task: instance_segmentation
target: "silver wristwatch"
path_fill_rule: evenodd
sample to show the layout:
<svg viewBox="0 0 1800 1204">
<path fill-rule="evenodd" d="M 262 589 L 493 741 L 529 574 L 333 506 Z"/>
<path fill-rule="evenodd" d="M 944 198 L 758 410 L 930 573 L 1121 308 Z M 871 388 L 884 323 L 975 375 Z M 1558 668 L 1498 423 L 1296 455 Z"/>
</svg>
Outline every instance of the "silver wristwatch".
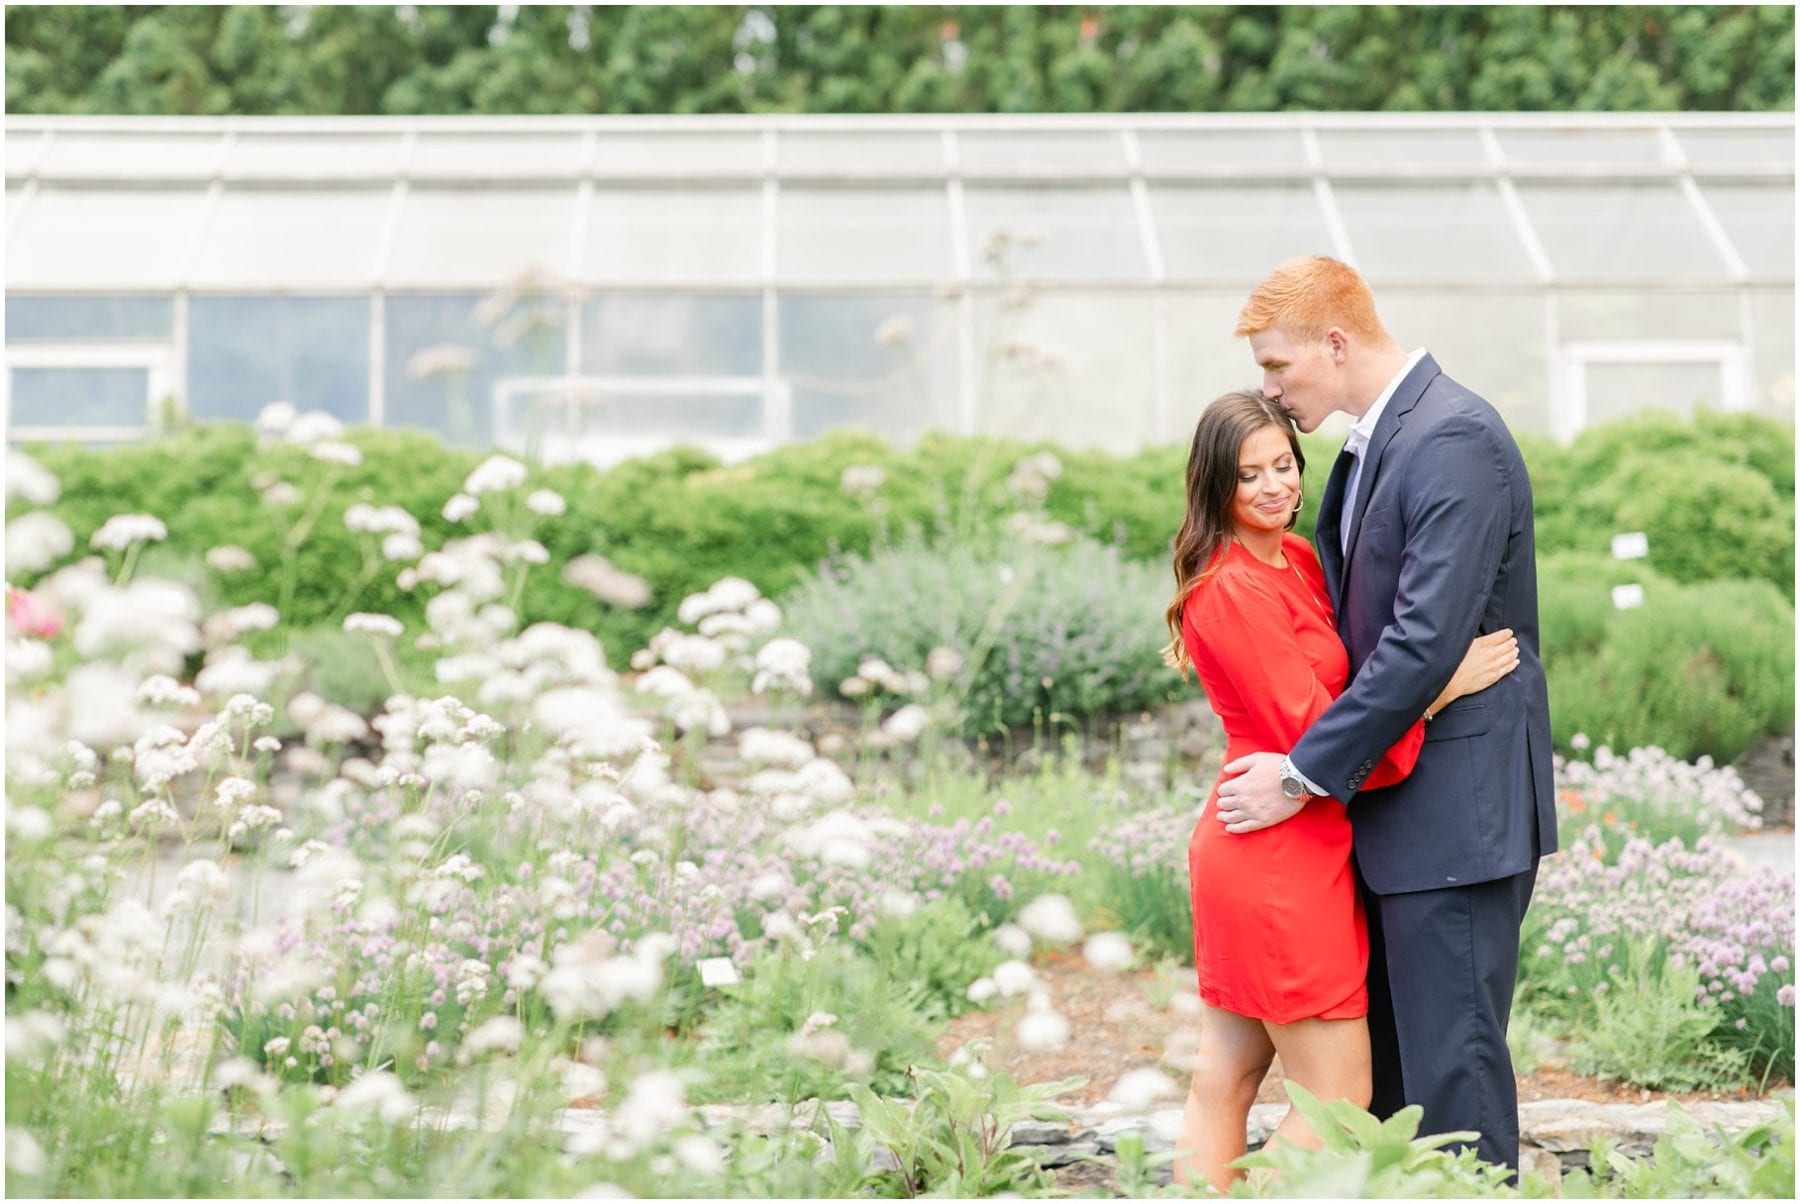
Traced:
<svg viewBox="0 0 1800 1204">
<path fill-rule="evenodd" d="M 1290 760 L 1284 758 L 1278 772 L 1278 780 L 1283 793 L 1288 799 L 1303 800 L 1310 796 L 1307 785 Z"/>
</svg>

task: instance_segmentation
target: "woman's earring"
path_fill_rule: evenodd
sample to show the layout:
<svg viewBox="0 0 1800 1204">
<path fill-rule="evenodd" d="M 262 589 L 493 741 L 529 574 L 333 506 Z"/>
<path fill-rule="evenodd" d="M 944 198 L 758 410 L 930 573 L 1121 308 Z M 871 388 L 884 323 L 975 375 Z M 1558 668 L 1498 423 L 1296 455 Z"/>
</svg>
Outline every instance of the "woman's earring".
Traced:
<svg viewBox="0 0 1800 1204">
<path fill-rule="evenodd" d="M 1286 525 L 1286 529 L 1291 531 L 1296 527 L 1299 513 L 1303 507 L 1304 496 L 1302 492 L 1297 494 L 1295 506 Z"/>
</svg>

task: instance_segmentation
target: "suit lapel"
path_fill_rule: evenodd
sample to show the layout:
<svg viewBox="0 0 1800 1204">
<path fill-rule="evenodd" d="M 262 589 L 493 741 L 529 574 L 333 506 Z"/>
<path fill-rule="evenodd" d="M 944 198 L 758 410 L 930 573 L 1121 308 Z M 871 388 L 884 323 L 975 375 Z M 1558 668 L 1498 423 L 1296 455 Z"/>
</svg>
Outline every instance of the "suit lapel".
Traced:
<svg viewBox="0 0 1800 1204">
<path fill-rule="evenodd" d="M 1433 358 L 1427 353 L 1400 383 L 1386 406 L 1365 450 L 1350 522 L 1348 539 L 1343 551 L 1344 575 L 1346 576 L 1368 506 L 1380 474 L 1383 455 L 1408 413 L 1416 406 L 1428 384 L 1442 372 Z"/>
<path fill-rule="evenodd" d="M 1329 475 L 1315 520 L 1315 542 L 1334 612 L 1337 608 L 1344 560 L 1340 537 L 1340 520 L 1343 498 L 1353 457 L 1341 451 Z"/>
</svg>

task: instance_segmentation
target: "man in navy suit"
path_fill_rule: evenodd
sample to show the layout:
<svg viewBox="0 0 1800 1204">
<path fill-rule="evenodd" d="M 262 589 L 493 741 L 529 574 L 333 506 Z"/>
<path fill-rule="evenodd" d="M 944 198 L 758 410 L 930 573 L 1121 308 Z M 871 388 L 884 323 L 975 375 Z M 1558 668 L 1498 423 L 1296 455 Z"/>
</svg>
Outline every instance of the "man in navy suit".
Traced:
<svg viewBox="0 0 1800 1204">
<path fill-rule="evenodd" d="M 1519 1156 L 1516 1088 L 1505 1035 L 1517 974 L 1519 932 L 1541 857 L 1556 850 L 1547 690 L 1539 654 L 1531 486 L 1516 443 L 1492 405 L 1445 375 L 1425 351 L 1404 352 L 1381 326 L 1367 285 L 1353 269 L 1332 259 L 1305 257 L 1282 264 L 1254 290 L 1238 319 L 1263 374 L 1263 389 L 1308 433 L 1336 410 L 1358 419 L 1322 495 L 1315 538 L 1352 669 L 1345 691 L 1290 751 L 1256 753 L 1224 767 L 1237 776 L 1221 786 L 1217 817 L 1232 832 L 1253 831 L 1288 819 L 1312 796 L 1327 795 L 1347 804 L 1370 931 L 1372 1111 L 1385 1116 L 1410 1103 L 1423 1106 L 1425 1132 L 1478 1131 L 1480 1157 L 1515 1167 Z M 1376 762 L 1427 711 L 1475 636 L 1504 628 L 1516 633 L 1520 666 L 1487 690 L 1457 700 L 1430 720 L 1416 769 L 1398 786 L 1358 792 Z"/>
</svg>

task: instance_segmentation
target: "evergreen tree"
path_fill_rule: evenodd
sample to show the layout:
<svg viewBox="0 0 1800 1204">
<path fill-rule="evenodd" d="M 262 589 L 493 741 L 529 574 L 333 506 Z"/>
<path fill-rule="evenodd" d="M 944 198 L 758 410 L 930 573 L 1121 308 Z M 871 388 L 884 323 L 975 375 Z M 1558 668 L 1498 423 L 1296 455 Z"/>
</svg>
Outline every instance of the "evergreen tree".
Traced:
<svg viewBox="0 0 1800 1204">
<path fill-rule="evenodd" d="M 1794 11 L 1775 6 L 827 6 L 509 6 L 481 5 L 220 7 L 145 5 L 8 8 L 6 103 L 14 113 L 200 114 L 1265 111 L 1296 110 L 1788 110 L 1794 97 Z"/>
</svg>

